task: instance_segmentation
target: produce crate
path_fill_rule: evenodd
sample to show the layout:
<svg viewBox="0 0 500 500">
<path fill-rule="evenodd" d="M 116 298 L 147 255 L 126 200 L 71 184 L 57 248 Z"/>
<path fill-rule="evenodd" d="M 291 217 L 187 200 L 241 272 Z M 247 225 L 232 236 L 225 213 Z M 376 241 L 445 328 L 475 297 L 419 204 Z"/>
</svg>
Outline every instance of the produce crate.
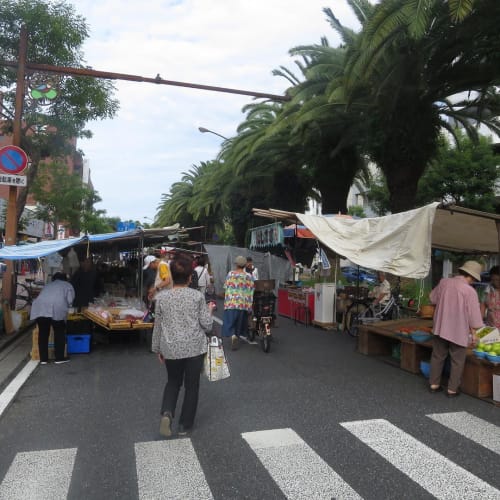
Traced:
<svg viewBox="0 0 500 500">
<path fill-rule="evenodd" d="M 91 334 L 77 334 L 73 335 L 68 333 L 67 338 L 67 350 L 68 354 L 89 353 L 90 351 L 90 344 Z"/>
</svg>

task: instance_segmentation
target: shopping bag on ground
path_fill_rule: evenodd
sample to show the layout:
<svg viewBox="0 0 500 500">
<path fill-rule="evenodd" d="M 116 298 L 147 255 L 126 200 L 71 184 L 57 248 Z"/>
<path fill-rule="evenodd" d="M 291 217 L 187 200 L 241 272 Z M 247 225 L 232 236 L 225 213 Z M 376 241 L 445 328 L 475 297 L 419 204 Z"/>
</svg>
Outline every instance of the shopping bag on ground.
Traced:
<svg viewBox="0 0 500 500">
<path fill-rule="evenodd" d="M 230 373 L 221 338 L 215 336 L 211 336 L 208 342 L 208 348 L 204 363 L 204 372 L 209 381 L 218 381 L 229 377 Z"/>
</svg>

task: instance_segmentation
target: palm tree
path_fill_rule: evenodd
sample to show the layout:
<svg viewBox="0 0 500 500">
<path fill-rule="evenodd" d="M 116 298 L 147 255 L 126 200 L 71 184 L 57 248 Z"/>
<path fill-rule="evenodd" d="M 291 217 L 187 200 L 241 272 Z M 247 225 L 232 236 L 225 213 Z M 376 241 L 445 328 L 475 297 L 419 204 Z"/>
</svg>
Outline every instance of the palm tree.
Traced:
<svg viewBox="0 0 500 500">
<path fill-rule="evenodd" d="M 385 0 L 376 6 L 363 28 L 362 34 L 350 48 L 346 61 L 345 88 L 351 106 L 365 105 L 367 130 L 365 148 L 384 173 L 390 194 L 390 206 L 393 213 L 415 207 L 418 181 L 436 152 L 440 133 L 444 127 L 452 132 L 451 119 L 462 124 L 471 136 L 477 136 L 477 125 L 483 123 L 496 133 L 500 132 L 497 116 L 500 112 L 500 98 L 496 86 L 500 78 L 500 39 L 496 22 L 500 16 L 500 3 L 489 0 L 478 1 L 410 0 Z M 330 99 L 335 100 L 335 91 L 331 92 Z"/>
<path fill-rule="evenodd" d="M 327 18 L 334 29 L 340 34 L 343 44 L 335 48 L 331 47 L 326 38 L 322 38 L 320 45 L 300 46 L 289 51 L 294 56 L 300 56 L 303 60 L 295 61 L 305 78 L 301 83 L 287 70 L 277 70 L 273 73 L 288 78 L 293 86 L 287 90 L 293 99 L 286 105 L 273 126 L 275 130 L 288 129 L 290 134 L 289 145 L 296 147 L 300 146 L 299 160 L 309 171 L 313 187 L 320 191 L 323 210 L 331 213 L 347 211 L 346 203 L 349 190 L 358 175 L 366 172 L 366 160 L 361 148 L 364 126 L 361 114 L 363 110 L 353 106 L 347 108 L 343 99 L 343 80 L 347 48 L 353 44 L 358 35 L 352 30 L 343 26 L 330 9 L 324 9 Z M 372 12 L 372 5 L 365 0 L 353 0 L 349 2 L 362 25 Z M 329 99 L 332 92 L 336 99 Z"/>
<path fill-rule="evenodd" d="M 306 198 L 310 191 L 310 180 L 307 172 L 302 167 L 302 163 L 298 162 L 298 149 L 288 143 L 289 134 L 283 131 L 276 133 L 271 127 L 281 110 L 281 105 L 274 103 L 255 103 L 246 106 L 243 111 L 247 113 L 246 119 L 238 128 L 238 135 L 229 142 L 224 143 L 219 159 L 224 163 L 232 174 L 227 177 L 222 191 L 227 207 L 227 216 L 231 223 L 236 240 L 239 245 L 244 245 L 249 225 L 248 215 L 253 207 L 262 207 L 266 208 L 278 206 L 284 210 L 303 211 L 306 203 Z"/>
</svg>

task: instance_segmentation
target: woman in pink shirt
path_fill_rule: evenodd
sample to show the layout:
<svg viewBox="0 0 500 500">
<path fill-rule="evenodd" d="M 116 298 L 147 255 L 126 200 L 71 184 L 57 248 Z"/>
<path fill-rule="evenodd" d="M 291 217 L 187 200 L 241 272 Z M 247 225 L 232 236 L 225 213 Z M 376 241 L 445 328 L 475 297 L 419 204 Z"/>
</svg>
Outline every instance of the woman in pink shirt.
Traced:
<svg viewBox="0 0 500 500">
<path fill-rule="evenodd" d="M 483 326 L 483 322 L 477 293 L 471 285 L 473 281 L 480 281 L 482 265 L 475 261 L 467 261 L 459 270 L 459 275 L 452 278 L 443 278 L 430 294 L 431 302 L 437 305 L 434 316 L 433 329 L 435 335 L 432 354 L 429 382 L 431 393 L 442 391 L 441 380 L 443 368 L 446 358 L 450 355 L 451 365 L 450 376 L 448 381 L 447 396 L 454 397 L 459 395 L 459 389 L 465 363 L 470 332 L 472 335 L 472 341 L 476 343 L 475 330 Z"/>
</svg>

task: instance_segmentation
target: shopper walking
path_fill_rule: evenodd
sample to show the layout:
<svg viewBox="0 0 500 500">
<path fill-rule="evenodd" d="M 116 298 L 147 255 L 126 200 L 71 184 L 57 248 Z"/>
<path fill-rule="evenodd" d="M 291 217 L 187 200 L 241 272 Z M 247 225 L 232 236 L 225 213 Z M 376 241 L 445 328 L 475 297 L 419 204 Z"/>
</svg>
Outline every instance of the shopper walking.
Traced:
<svg viewBox="0 0 500 500">
<path fill-rule="evenodd" d="M 258 269 L 254 266 L 252 257 L 248 256 L 246 259 L 246 265 L 245 269 L 247 273 L 251 274 L 254 280 L 258 280 L 259 276 Z"/>
<path fill-rule="evenodd" d="M 434 334 L 429 383 L 431 392 L 437 392 L 442 390 L 441 383 L 442 372 L 446 358 L 450 355 L 451 365 L 450 376 L 448 381 L 447 396 L 454 397 L 459 395 L 459 389 L 465 364 L 467 348 L 470 342 L 476 342 L 475 331 L 483 325 L 478 296 L 471 284 L 475 281 L 480 281 L 482 267 L 480 263 L 473 261 L 467 261 L 459 270 L 459 275 L 452 278 L 443 278 L 431 292 L 430 297 L 432 303 L 436 305 L 433 324 Z"/>
<path fill-rule="evenodd" d="M 154 284 L 156 291 L 155 298 L 157 299 L 168 290 L 172 288 L 173 285 L 172 280 L 170 268 L 170 264 L 172 261 L 168 262 L 164 260 L 158 259 L 152 263 L 152 267 L 156 269 L 156 275 L 155 279 Z"/>
<path fill-rule="evenodd" d="M 489 272 L 490 278 L 490 283 L 484 293 L 481 303 L 481 312 L 483 317 L 488 325 L 500 328 L 500 267 L 497 265 L 491 268 Z"/>
<path fill-rule="evenodd" d="M 246 258 L 242 256 L 238 256 L 235 260 L 236 269 L 229 272 L 226 278 L 224 285 L 225 294 L 222 335 L 225 337 L 231 337 L 231 349 L 235 351 L 238 347 L 240 337 L 246 337 L 248 328 L 248 315 L 252 310 L 254 287 L 254 281 L 251 275 L 246 272 L 245 269 L 247 262 Z"/>
<path fill-rule="evenodd" d="M 38 339 L 38 343 L 40 358 L 40 362 L 43 366 L 48 363 L 48 344 L 51 326 L 54 332 L 55 363 L 60 364 L 69 361 L 65 356 L 65 345 L 66 321 L 69 309 L 74 301 L 75 293 L 73 286 L 68 282 L 65 274 L 57 271 L 52 278 L 52 282 L 44 286 L 37 298 L 33 301 L 30 315 L 30 319 L 36 321 L 39 330 Z"/>
<path fill-rule="evenodd" d="M 207 287 L 210 283 L 210 276 L 207 268 L 207 264 L 206 257 L 203 255 L 198 257 L 197 262 L 197 266 L 194 268 L 198 276 L 198 287 L 201 293 L 205 296 L 206 294 Z"/>
<path fill-rule="evenodd" d="M 156 256 L 152 255 L 147 255 L 143 261 L 143 271 L 142 296 L 144 301 L 146 302 L 151 289 L 154 285 L 156 279 L 157 271 L 159 260 Z"/>
<path fill-rule="evenodd" d="M 184 399 L 179 420 L 179 435 L 186 434 L 193 426 L 196 414 L 199 394 L 199 384 L 204 356 L 207 351 L 207 335 L 211 330 L 213 321 L 212 314 L 213 305 L 206 305 L 204 296 L 200 292 L 189 287 L 192 271 L 192 260 L 182 257 L 171 260 L 170 269 L 174 288 L 166 291 L 156 298 L 155 317 L 152 342 L 152 351 L 158 354 L 159 362 L 165 364 L 168 378 L 164 391 L 161 409 L 160 434 L 168 438 L 172 433 L 171 427 L 175 412 L 180 389 L 184 385 Z"/>
</svg>

